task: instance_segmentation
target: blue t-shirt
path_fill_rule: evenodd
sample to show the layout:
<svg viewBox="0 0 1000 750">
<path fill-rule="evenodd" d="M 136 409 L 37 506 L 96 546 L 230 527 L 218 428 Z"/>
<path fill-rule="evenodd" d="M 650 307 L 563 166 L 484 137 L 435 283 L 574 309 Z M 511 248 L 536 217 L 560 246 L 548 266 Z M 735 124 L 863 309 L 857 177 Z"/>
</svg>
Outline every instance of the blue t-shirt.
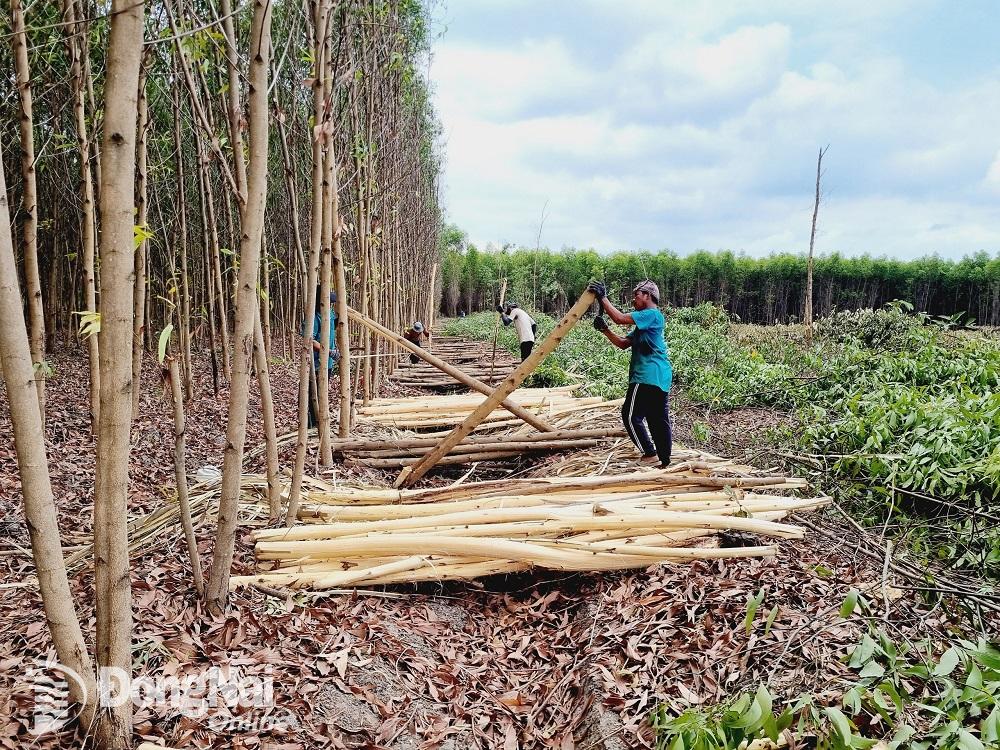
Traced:
<svg viewBox="0 0 1000 750">
<path fill-rule="evenodd" d="M 665 318 L 658 308 L 648 308 L 631 312 L 635 326 L 627 337 L 632 342 L 629 375 L 629 384 L 649 384 L 669 393 L 672 383 L 672 367 L 668 357 L 667 347 L 664 337 Z"/>
<path fill-rule="evenodd" d="M 329 346 L 330 352 L 327 369 L 332 369 L 336 361 L 340 359 L 336 344 L 335 328 L 337 320 L 337 316 L 335 311 L 330 309 L 331 323 L 329 337 Z M 314 341 L 320 341 L 321 329 L 321 318 L 318 313 L 314 315 L 312 330 L 312 336 Z M 313 350 L 314 367 L 318 370 L 320 353 L 316 350 Z M 305 335 L 305 321 L 301 332 Z"/>
</svg>

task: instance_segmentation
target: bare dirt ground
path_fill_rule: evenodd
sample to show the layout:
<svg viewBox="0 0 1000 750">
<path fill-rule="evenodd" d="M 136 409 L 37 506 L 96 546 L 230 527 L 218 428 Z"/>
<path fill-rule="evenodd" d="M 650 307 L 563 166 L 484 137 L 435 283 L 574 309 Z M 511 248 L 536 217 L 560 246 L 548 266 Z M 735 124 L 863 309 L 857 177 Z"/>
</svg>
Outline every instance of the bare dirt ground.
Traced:
<svg viewBox="0 0 1000 750">
<path fill-rule="evenodd" d="M 135 672 L 145 677 L 188 676 L 217 665 L 272 685 L 272 699 L 250 707 L 229 707 L 222 698 L 202 715 L 162 701 L 136 708 L 136 731 L 144 738 L 183 748 L 558 748 L 634 748 L 652 743 L 647 714 L 661 702 L 673 708 L 712 703 L 764 681 L 778 694 L 815 693 L 821 699 L 837 694 L 848 671 L 839 659 L 861 638 L 861 621 L 840 619 L 837 613 L 849 589 L 878 586 L 881 571 L 855 558 L 849 541 L 833 550 L 821 540 L 782 544 L 776 559 L 664 565 L 646 571 L 570 576 L 541 572 L 461 583 L 278 598 L 253 590 L 235 592 L 226 617 L 210 617 L 197 602 L 179 534 L 173 533 L 133 561 Z M 70 733 L 31 737 L 34 697 L 28 669 L 52 651 L 37 591 L 29 583 L 33 574 L 5 397 L 0 389 L 0 652 L 0 748 L 79 746 Z M 47 430 L 51 472 L 67 547 L 80 542 L 90 530 L 93 495 L 93 445 L 88 428 L 85 358 L 72 354 L 56 358 L 49 394 Z M 153 361 L 144 368 L 142 405 L 133 430 L 131 509 L 136 516 L 173 501 L 172 417 Z M 692 442 L 692 424 L 705 418 L 678 399 L 675 410 L 676 440 L 742 458 L 758 450 L 769 431 L 787 422 L 781 415 L 750 410 L 708 417 L 712 433 L 707 445 Z M 188 405 L 188 471 L 208 463 L 221 467 L 228 394 L 213 395 L 207 363 L 199 361 L 197 398 Z M 928 613 L 904 595 L 892 603 L 893 623 L 902 632 L 921 634 L 946 625 L 942 611 Z M 280 435 L 295 426 L 295 367 L 277 364 L 272 373 Z M 87 633 L 93 633 L 92 577 L 86 570 L 71 581 Z M 247 447 L 261 443 L 259 401 L 253 393 Z M 250 573 L 252 558 L 247 532 L 238 541 L 236 570 Z M 753 624 L 746 626 L 747 601 L 762 588 L 765 596 Z M 199 527 L 200 552 L 207 565 L 211 546 L 211 523 Z M 763 624 L 774 607 L 773 625 Z M 248 473 L 262 469 L 251 460 Z M 337 466 L 339 478 L 352 473 Z"/>
</svg>

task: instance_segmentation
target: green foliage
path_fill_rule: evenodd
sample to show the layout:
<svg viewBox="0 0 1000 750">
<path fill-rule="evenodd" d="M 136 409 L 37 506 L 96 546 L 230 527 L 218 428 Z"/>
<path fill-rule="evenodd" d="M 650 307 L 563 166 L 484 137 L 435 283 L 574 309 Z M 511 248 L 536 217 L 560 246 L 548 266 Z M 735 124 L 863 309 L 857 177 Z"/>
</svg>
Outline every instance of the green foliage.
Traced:
<svg viewBox="0 0 1000 750">
<path fill-rule="evenodd" d="M 896 643 L 879 630 L 866 633 L 845 659 L 857 677 L 840 698 L 840 705 L 818 705 L 809 694 L 788 701 L 777 701 L 762 684 L 753 695 L 743 693 L 719 706 L 685 711 L 674 717 L 662 704 L 650 716 L 658 750 L 735 750 L 754 740 L 775 739 L 786 729 L 800 736 L 815 736 L 815 746 L 840 750 L 871 748 L 881 739 L 890 750 L 982 750 L 1000 743 L 1000 649 L 984 640 L 960 640 L 936 656 L 928 643 Z M 779 713 L 774 703 L 785 705 Z"/>
<path fill-rule="evenodd" d="M 160 333 L 158 337 L 158 360 L 161 364 L 165 361 L 166 351 L 170 341 L 173 329 L 173 324 L 168 324 Z"/>
<path fill-rule="evenodd" d="M 93 335 L 100 333 L 101 327 L 101 316 L 100 312 L 88 311 L 74 311 L 73 314 L 79 316 L 79 335 L 85 339 Z"/>
<path fill-rule="evenodd" d="M 792 712 L 787 709 L 776 716 L 773 710 L 773 698 L 765 686 L 761 685 L 754 695 L 743 693 L 731 702 L 710 711 L 690 710 L 672 718 L 662 705 L 652 713 L 651 722 L 657 734 L 655 749 L 660 750 L 727 750 L 741 747 L 744 741 L 767 737 L 774 742 L 782 732 L 790 727 L 794 719 Z"/>
<path fill-rule="evenodd" d="M 680 325 L 694 325 L 722 333 L 727 333 L 729 329 L 730 318 L 725 309 L 710 302 L 705 302 L 693 307 L 683 308 L 676 308 L 670 312 L 670 318 L 672 323 Z"/>
<path fill-rule="evenodd" d="M 904 305 L 896 304 L 881 310 L 862 309 L 851 311 L 836 311 L 830 315 L 819 320 L 816 325 L 816 332 L 819 337 L 838 343 L 853 343 L 870 348 L 902 350 L 923 342 L 926 338 L 921 329 L 922 320 L 904 312 Z"/>
</svg>

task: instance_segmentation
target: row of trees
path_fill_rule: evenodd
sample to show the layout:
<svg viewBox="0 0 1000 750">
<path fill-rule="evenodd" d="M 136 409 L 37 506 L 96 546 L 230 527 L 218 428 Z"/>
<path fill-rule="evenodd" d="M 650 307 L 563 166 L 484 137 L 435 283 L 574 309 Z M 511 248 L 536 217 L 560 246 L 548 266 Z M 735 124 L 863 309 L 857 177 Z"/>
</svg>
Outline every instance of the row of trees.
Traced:
<svg viewBox="0 0 1000 750">
<path fill-rule="evenodd" d="M 660 286 L 663 305 L 686 306 L 708 301 L 721 304 L 747 322 L 768 324 L 803 319 L 807 268 L 806 255 L 779 254 L 764 258 L 752 258 L 727 252 L 698 252 L 684 256 L 671 252 L 619 252 L 603 256 L 592 250 L 509 249 L 482 251 L 468 244 L 460 231 L 451 226 L 442 233 L 444 247 L 441 310 L 446 314 L 492 307 L 502 279 L 507 278 L 509 297 L 538 310 L 560 314 L 583 292 L 589 279 L 604 279 L 621 302 L 627 302 L 630 291 L 638 281 L 649 277 Z M 1000 325 L 1000 256 L 992 257 L 983 252 L 956 262 L 933 257 L 909 261 L 867 257 L 820 256 L 814 259 L 814 315 L 825 315 L 834 310 L 877 307 L 896 299 L 907 300 L 920 310 L 935 315 L 967 314 L 983 325 Z"/>
<path fill-rule="evenodd" d="M 436 123 L 419 66 L 429 44 L 427 20 L 419 0 L 338 2 L 330 14 L 332 90 L 322 106 L 330 133 L 316 130 L 315 83 L 307 17 L 300 4 L 274 3 L 272 25 L 275 42 L 267 107 L 272 146 L 266 164 L 267 190 L 258 294 L 268 352 L 273 339 L 287 357 L 306 305 L 299 278 L 304 273 L 312 214 L 313 146 L 323 136 L 335 139 L 346 282 L 357 307 L 396 328 L 424 308 L 438 230 Z M 137 243 L 136 332 L 147 350 L 155 349 L 156 334 L 171 323 L 179 342 L 186 396 L 192 397 L 190 348 L 213 350 L 218 383 L 228 379 L 241 241 L 239 213 L 245 182 L 234 156 L 237 144 L 246 147 L 247 119 L 235 109 L 248 82 L 245 56 L 251 15 L 220 0 L 151 0 L 147 5 L 139 98 L 135 219 Z M 22 280 L 29 303 L 33 357 L 43 363 L 44 352 L 76 343 L 82 322 L 93 322 L 99 305 L 100 259 L 97 251 L 106 75 L 105 50 L 110 29 L 106 1 L 64 0 L 32 5 L 27 18 L 22 10 L 0 17 L 0 66 L 24 75 L 20 98 L 13 79 L 0 78 L 0 132 Z M 368 397 L 385 372 L 378 357 L 357 360 L 356 387 Z M 381 346 L 358 328 L 354 344 L 371 355 Z M 99 337 L 90 337 L 95 413 Z M 24 36 L 15 35 L 14 21 L 24 26 Z M 242 55 L 228 40 L 243 41 Z"/>
<path fill-rule="evenodd" d="M 100 748 L 131 747 L 131 707 L 98 708 L 94 666 L 131 672 L 132 632 L 127 523 L 130 429 L 150 351 L 160 348 L 188 400 L 199 390 L 192 361 L 200 349 L 211 357 L 215 389 L 228 380 L 230 397 L 221 497 L 210 573 L 202 591 L 196 547 L 189 544 L 198 587 L 214 612 L 226 608 L 252 375 L 256 375 L 262 395 L 272 515 L 279 516 L 281 503 L 268 368 L 274 346 L 300 362 L 300 427 L 287 520 L 293 524 L 306 455 L 306 413 L 311 390 L 319 411 L 320 462 L 331 461 L 330 377 L 325 366 L 314 371 L 311 337 L 294 337 L 320 311 L 322 345 L 319 362 L 327 362 L 332 289 L 337 292 L 341 435 L 350 428 L 352 394 L 371 398 L 392 363 L 385 345 L 348 326 L 348 303 L 393 330 L 432 307 L 439 232 L 437 126 L 421 73 L 429 42 L 425 9 L 417 0 L 311 0 L 301 4 L 256 0 L 233 7 L 231 0 L 67 0 L 23 6 L 21 0 L 10 0 L 11 14 L 0 19 L 0 66 L 17 74 L 0 80 L 0 351 L 39 586 L 58 659 L 83 677 L 88 695 L 71 686 Z M 45 381 L 52 349 L 85 340 L 90 366 L 90 407 L 96 443 L 94 510 L 96 649 L 90 651 L 69 589 L 45 453 Z M 184 509 L 183 411 L 177 398 L 179 501 Z"/>
</svg>

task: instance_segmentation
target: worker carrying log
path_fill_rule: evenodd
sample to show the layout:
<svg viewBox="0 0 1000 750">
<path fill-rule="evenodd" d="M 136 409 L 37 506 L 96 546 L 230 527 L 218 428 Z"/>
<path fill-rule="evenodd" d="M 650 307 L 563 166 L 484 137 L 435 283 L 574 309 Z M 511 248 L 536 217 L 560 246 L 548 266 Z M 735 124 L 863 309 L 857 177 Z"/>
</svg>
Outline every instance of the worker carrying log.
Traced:
<svg viewBox="0 0 1000 750">
<path fill-rule="evenodd" d="M 421 341 L 429 336 L 421 321 L 416 321 L 413 325 L 404 332 L 404 338 L 415 345 L 423 347 Z M 419 360 L 418 356 L 411 353 L 409 358 L 411 363 L 416 364 Z"/>
<path fill-rule="evenodd" d="M 595 293 L 601 310 L 594 320 L 594 328 L 603 333 L 610 342 L 621 349 L 631 349 L 628 389 L 622 409 L 624 426 L 633 442 L 642 453 L 642 463 L 658 463 L 664 468 L 670 463 L 672 439 L 669 415 L 669 393 L 672 383 L 672 370 L 664 337 L 664 317 L 659 308 L 659 288 L 650 280 L 643 280 L 633 290 L 633 312 L 623 314 L 607 298 L 605 284 L 593 281 L 587 288 Z M 634 326 L 624 338 L 611 330 L 603 314 L 620 326 Z"/>
<path fill-rule="evenodd" d="M 515 302 L 509 302 L 502 306 L 497 304 L 497 311 L 501 313 L 501 319 L 505 326 L 513 324 L 518 335 L 520 343 L 520 353 L 522 362 L 528 357 L 532 350 L 535 342 L 535 335 L 537 331 L 537 324 L 534 319 Z"/>
</svg>

